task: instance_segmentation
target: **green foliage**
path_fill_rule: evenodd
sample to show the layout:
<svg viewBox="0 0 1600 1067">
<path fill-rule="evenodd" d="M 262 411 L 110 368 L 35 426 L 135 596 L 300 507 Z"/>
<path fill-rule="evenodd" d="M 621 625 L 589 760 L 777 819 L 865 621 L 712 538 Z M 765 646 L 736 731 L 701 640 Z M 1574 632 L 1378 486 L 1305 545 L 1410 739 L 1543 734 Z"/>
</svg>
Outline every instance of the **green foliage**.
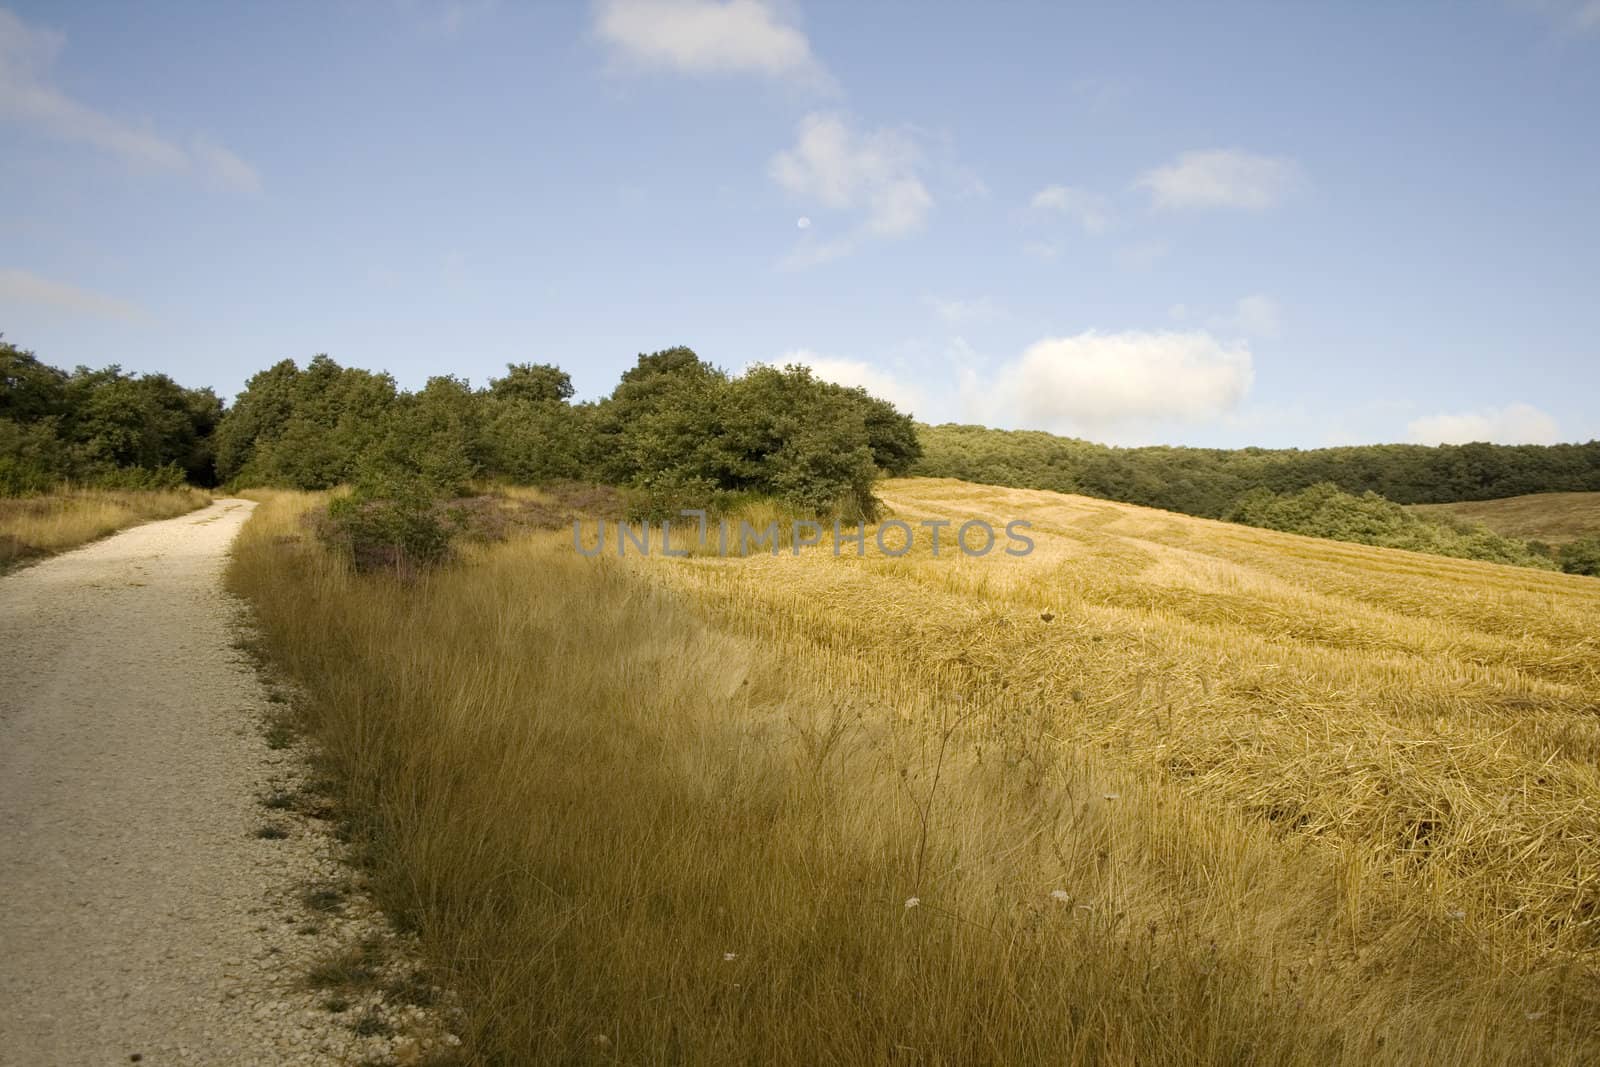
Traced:
<svg viewBox="0 0 1600 1067">
<path fill-rule="evenodd" d="M 208 389 L 184 389 L 165 375 L 127 375 L 114 365 L 97 371 L 79 367 L 70 374 L 42 363 L 32 354 L 0 340 L 0 494 L 12 495 L 42 491 L 65 480 L 110 488 L 163 488 L 189 481 L 203 485 L 215 484 L 212 437 L 222 415 L 222 402 Z"/>
<path fill-rule="evenodd" d="M 1504 446 L 1479 443 L 1455 446 L 1377 445 L 1308 450 L 1212 449 L 1169 447 L 1115 448 L 1035 431 L 1008 431 L 950 424 L 918 427 L 925 454 L 911 466 L 911 473 L 1002 485 L 1077 493 L 1215 518 L 1222 516 L 1241 495 L 1257 487 L 1288 494 L 1327 481 L 1350 493 L 1374 492 L 1402 504 L 1488 499 L 1534 492 L 1600 490 L 1600 439 L 1583 444 Z"/>
<path fill-rule="evenodd" d="M 491 379 L 489 392 L 495 399 L 525 401 L 535 403 L 566 403 L 575 393 L 569 375 L 552 364 L 507 364 L 507 373 L 503 378 Z"/>
<path fill-rule="evenodd" d="M 596 406 L 593 416 L 593 461 L 598 480 L 642 490 L 670 492 L 699 485 L 720 486 L 730 478 L 727 448 L 722 433 L 720 401 L 728 381 L 725 373 L 699 360 L 689 348 L 680 347 L 638 357 L 637 365 L 626 372 L 611 395 Z"/>
<path fill-rule="evenodd" d="M 434 492 L 426 482 L 416 477 L 390 475 L 370 477 L 355 487 L 351 493 L 332 500 L 315 528 L 320 538 L 349 561 L 358 572 L 389 570 L 406 576 L 444 561 L 450 556 L 452 530 Z"/>
<path fill-rule="evenodd" d="M 1374 493 L 1350 494 L 1331 483 L 1320 483 L 1295 493 L 1281 494 L 1259 488 L 1242 495 L 1224 517 L 1230 521 L 1287 532 L 1441 555 L 1548 569 L 1555 567 L 1549 558 L 1522 542 L 1492 533 L 1485 527 L 1414 513 Z"/>
<path fill-rule="evenodd" d="M 806 368 L 756 365 L 735 379 L 699 360 L 690 349 L 680 347 L 642 356 L 609 397 L 594 408 L 591 418 L 594 465 L 604 480 L 628 487 L 643 514 L 668 514 L 680 507 L 718 507 L 737 496 L 771 496 L 800 511 L 816 515 L 871 516 L 877 507 L 870 488 L 880 470 L 901 474 L 920 452 L 913 423 L 889 404 L 859 391 L 819 380 Z"/>
<path fill-rule="evenodd" d="M 46 491 L 62 479 L 64 469 L 63 448 L 57 433 L 58 420 L 53 416 L 29 423 L 0 416 L 0 496 L 18 496 Z"/>
<path fill-rule="evenodd" d="M 1562 570 L 1568 573 L 1600 577 L 1600 537 L 1588 537 L 1562 545 L 1558 553 L 1558 561 Z"/>
<path fill-rule="evenodd" d="M 303 371 L 287 359 L 251 377 L 217 430 L 217 472 L 224 481 L 322 490 L 355 479 L 362 456 L 376 448 L 386 435 L 398 392 L 391 376 L 341 366 L 326 355 L 318 355 Z"/>
<path fill-rule="evenodd" d="M 866 422 L 865 395 L 820 381 L 805 367 L 791 366 L 781 369 L 759 364 L 726 386 L 721 407 L 722 443 L 728 454 L 724 488 L 770 494 L 801 511 L 817 514 L 853 514 L 874 511 L 871 487 L 877 472 Z"/>
</svg>

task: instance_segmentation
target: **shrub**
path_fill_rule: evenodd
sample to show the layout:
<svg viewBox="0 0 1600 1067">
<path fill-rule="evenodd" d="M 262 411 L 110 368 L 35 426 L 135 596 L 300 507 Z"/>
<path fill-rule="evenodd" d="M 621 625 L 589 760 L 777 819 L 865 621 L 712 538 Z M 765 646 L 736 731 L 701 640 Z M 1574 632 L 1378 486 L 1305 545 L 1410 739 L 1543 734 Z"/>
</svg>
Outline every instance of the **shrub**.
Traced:
<svg viewBox="0 0 1600 1067">
<path fill-rule="evenodd" d="M 1600 577 L 1600 537 L 1589 537 L 1563 545 L 1559 551 L 1559 563 L 1562 570 L 1568 573 Z"/>
<path fill-rule="evenodd" d="M 318 537 L 348 560 L 358 573 L 389 569 L 402 576 L 413 576 L 418 570 L 445 562 L 451 555 L 451 524 L 426 484 L 418 478 L 394 478 L 362 484 L 349 494 L 331 501 L 324 515 L 315 520 Z"/>
<path fill-rule="evenodd" d="M 1332 483 L 1321 483 L 1295 493 L 1278 494 L 1260 487 L 1239 497 L 1223 517 L 1230 521 L 1298 534 L 1441 555 L 1547 569 L 1555 567 L 1553 561 L 1524 542 L 1498 535 L 1479 525 L 1414 513 L 1370 491 L 1359 496 L 1344 492 Z"/>
</svg>

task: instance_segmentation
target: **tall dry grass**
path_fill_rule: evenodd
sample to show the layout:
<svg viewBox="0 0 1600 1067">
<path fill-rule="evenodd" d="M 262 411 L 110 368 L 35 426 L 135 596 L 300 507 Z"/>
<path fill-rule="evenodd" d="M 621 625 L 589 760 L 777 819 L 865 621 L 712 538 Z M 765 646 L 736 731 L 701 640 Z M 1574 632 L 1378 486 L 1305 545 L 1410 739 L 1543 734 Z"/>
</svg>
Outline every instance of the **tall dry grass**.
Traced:
<svg viewBox="0 0 1600 1067">
<path fill-rule="evenodd" d="M 210 503 L 210 495 L 195 489 L 161 490 L 99 490 L 67 487 L 51 493 L 19 498 L 0 498 L 0 572 L 20 562 L 70 549 L 140 522 L 177 516 Z"/>
<path fill-rule="evenodd" d="M 269 493 L 237 544 L 230 582 L 255 604 L 266 652 L 304 688 L 303 725 L 321 742 L 387 907 L 411 925 L 466 1001 L 471 1052 L 483 1063 L 1017 1064 L 1588 1063 L 1600 1056 L 1600 1019 L 1582 912 L 1556 906 L 1589 883 L 1571 835 L 1591 831 L 1579 759 L 1550 753 L 1594 693 L 1593 624 L 1600 606 L 1577 579 L 1328 543 L 1069 498 L 917 480 L 887 490 L 901 515 L 995 512 L 1036 519 L 1040 551 L 1028 559 L 833 559 L 826 549 L 772 559 L 582 560 L 566 532 L 528 536 L 411 583 L 353 576 L 307 538 L 299 519 L 312 497 Z M 1424 806 L 1437 813 L 1426 839 L 1393 837 Z M 1533 827 L 1531 805 L 1558 821 L 1558 832 Z M 1415 743 L 1440 712 L 1458 723 Z M 1498 755 L 1483 748 L 1478 730 L 1502 732 Z M 1457 856 L 1479 834 L 1495 846 Z"/>
</svg>

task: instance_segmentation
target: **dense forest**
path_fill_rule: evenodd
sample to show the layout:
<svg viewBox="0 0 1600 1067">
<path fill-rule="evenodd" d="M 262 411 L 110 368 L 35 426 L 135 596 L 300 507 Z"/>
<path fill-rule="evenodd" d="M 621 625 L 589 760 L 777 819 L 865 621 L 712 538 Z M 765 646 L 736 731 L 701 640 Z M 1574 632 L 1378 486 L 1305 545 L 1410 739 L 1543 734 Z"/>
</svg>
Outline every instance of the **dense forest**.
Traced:
<svg viewBox="0 0 1600 1067">
<path fill-rule="evenodd" d="M 796 511 L 855 520 L 876 514 L 872 485 L 879 475 L 908 473 L 1076 493 L 1325 537 L 1581 572 L 1600 571 L 1600 547 L 1591 540 L 1555 552 L 1447 519 L 1411 515 L 1397 505 L 1486 499 L 1540 492 L 1600 490 L 1600 441 L 1550 446 L 1361 446 L 1310 450 L 1115 448 L 1044 433 L 957 425 L 919 426 L 884 400 L 816 378 L 807 368 L 758 366 L 732 376 L 682 346 L 640 355 L 606 398 L 577 404 L 569 375 L 550 364 L 515 364 L 480 388 L 452 375 L 435 376 L 415 392 L 400 389 L 390 374 L 345 366 L 321 354 L 302 367 L 287 359 L 254 375 L 227 409 L 212 390 L 184 388 L 163 374 L 126 374 L 119 368 L 61 370 L 0 338 L 0 497 L 42 492 L 62 483 L 105 487 L 270 486 L 315 490 L 350 484 L 355 508 L 374 500 L 409 500 L 414 514 L 483 482 L 530 484 L 581 481 L 618 487 L 635 516 L 668 516 L 685 507 L 727 508 L 750 499 L 773 499 Z"/>
<path fill-rule="evenodd" d="M 0 338 L 0 496 L 15 496 L 47 490 L 64 481 L 113 488 L 169 488 L 188 482 L 202 486 L 214 484 L 213 437 L 223 417 L 223 402 L 209 389 L 186 389 L 164 375 L 128 375 L 115 365 L 96 371 L 82 366 L 69 373 L 48 365 Z"/>
</svg>

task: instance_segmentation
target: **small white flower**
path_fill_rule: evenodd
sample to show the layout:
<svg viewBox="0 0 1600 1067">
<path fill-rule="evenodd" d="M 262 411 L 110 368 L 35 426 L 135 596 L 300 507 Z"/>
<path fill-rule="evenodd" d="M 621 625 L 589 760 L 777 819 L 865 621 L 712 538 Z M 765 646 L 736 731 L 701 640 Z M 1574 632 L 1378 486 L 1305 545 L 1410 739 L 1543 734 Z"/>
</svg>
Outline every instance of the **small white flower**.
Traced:
<svg viewBox="0 0 1600 1067">
<path fill-rule="evenodd" d="M 737 959 L 737 953 L 731 952 L 725 952 L 722 959 L 726 962 L 731 962 Z"/>
<path fill-rule="evenodd" d="M 906 899 L 905 904 L 905 908 L 909 910 L 920 906 L 921 901 L 919 897 L 913 896 Z"/>
<path fill-rule="evenodd" d="M 1066 903 L 1070 902 L 1072 898 L 1070 893 L 1062 889 L 1055 889 L 1049 894 L 1052 899 L 1062 903 Z"/>
<path fill-rule="evenodd" d="M 1525 1012 L 1525 1017 L 1531 1021 L 1536 1021 L 1544 1017 L 1548 1013 L 1545 1011 L 1532 1011 L 1528 1012 Z"/>
</svg>

